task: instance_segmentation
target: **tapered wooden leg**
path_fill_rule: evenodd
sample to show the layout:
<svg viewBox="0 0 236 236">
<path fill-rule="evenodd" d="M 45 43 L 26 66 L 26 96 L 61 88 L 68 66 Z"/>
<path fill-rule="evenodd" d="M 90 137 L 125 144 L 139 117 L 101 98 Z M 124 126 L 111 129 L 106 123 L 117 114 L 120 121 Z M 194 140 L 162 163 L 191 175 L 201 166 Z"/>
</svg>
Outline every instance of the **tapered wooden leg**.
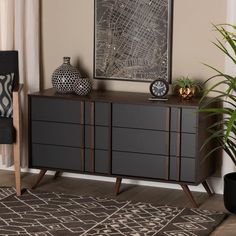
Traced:
<svg viewBox="0 0 236 236">
<path fill-rule="evenodd" d="M 187 185 L 181 185 L 182 188 L 184 192 L 192 204 L 195 208 L 198 208 L 198 206 L 192 194 Z"/>
<path fill-rule="evenodd" d="M 207 182 L 205 181 L 203 182 L 202 183 L 202 184 L 209 196 L 212 196 L 213 194 Z"/>
<path fill-rule="evenodd" d="M 122 178 L 118 177 L 116 179 L 115 191 L 115 195 L 118 195 L 120 191 L 120 187 L 122 180 Z"/>
<path fill-rule="evenodd" d="M 44 176 L 46 174 L 47 170 L 40 170 L 40 173 L 38 174 L 36 182 L 33 184 L 32 189 L 35 189 L 38 185 Z"/>
<path fill-rule="evenodd" d="M 59 178 L 57 177 L 61 176 L 62 172 L 60 171 L 56 171 L 55 176 L 54 174 L 54 179 Z"/>
<path fill-rule="evenodd" d="M 21 195 L 21 174 L 20 157 L 20 150 L 19 143 L 13 145 L 14 159 L 15 176 L 16 195 L 19 196 Z"/>
</svg>

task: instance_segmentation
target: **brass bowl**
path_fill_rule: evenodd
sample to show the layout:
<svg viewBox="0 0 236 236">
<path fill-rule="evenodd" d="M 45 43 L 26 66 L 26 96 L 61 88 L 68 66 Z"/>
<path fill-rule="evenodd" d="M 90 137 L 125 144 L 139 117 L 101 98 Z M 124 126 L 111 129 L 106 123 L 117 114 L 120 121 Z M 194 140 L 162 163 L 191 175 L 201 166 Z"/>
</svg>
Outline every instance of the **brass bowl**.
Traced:
<svg viewBox="0 0 236 236">
<path fill-rule="evenodd" d="M 179 87 L 178 92 L 182 99 L 190 100 L 188 99 L 190 99 L 195 95 L 196 91 L 195 87 L 190 87 L 192 88 L 180 88 Z"/>
</svg>

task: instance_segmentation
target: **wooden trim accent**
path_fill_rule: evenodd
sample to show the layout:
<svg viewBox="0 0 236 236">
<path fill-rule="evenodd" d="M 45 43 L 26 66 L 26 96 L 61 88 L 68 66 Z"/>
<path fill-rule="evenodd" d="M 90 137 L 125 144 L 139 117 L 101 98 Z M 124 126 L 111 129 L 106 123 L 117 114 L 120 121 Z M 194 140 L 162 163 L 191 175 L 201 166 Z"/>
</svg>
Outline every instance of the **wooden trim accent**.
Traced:
<svg viewBox="0 0 236 236">
<path fill-rule="evenodd" d="M 109 128 L 109 138 L 108 136 L 109 140 L 108 141 L 110 145 L 109 146 L 109 168 L 110 166 L 109 170 L 109 174 L 111 175 L 112 173 L 112 127 L 113 111 L 113 107 L 111 102 L 110 105 L 110 113 Z"/>
<path fill-rule="evenodd" d="M 165 179 L 168 180 L 169 180 L 170 172 L 170 143 L 171 135 L 170 131 L 171 123 L 170 125 L 171 121 L 171 109 L 169 106 L 166 110 L 166 134 L 167 132 L 166 137 L 167 135 L 166 140 L 168 147 L 168 154 L 166 164 Z"/>
<path fill-rule="evenodd" d="M 47 171 L 48 170 L 40 170 L 40 171 L 35 182 L 32 186 L 31 189 L 35 189 L 38 185 L 42 179 L 45 175 Z"/>
<path fill-rule="evenodd" d="M 213 194 L 213 193 L 210 188 L 206 180 L 203 182 L 202 183 L 202 184 L 206 191 L 209 196 L 212 196 Z"/>
<path fill-rule="evenodd" d="M 176 181 L 180 181 L 180 173 L 181 175 L 180 170 L 180 157 L 176 157 L 176 166 L 177 176 Z"/>
<path fill-rule="evenodd" d="M 120 192 L 120 185 L 121 187 L 122 178 L 121 177 L 117 177 L 116 179 L 115 190 L 115 195 L 117 196 Z"/>
<path fill-rule="evenodd" d="M 22 127 L 21 108 L 20 93 L 23 88 L 23 86 L 21 83 L 13 92 L 12 94 L 13 98 L 13 125 L 16 131 L 16 140 L 14 144 L 13 145 L 14 165 L 15 169 L 15 181 L 16 191 L 16 195 L 19 196 L 21 195 L 21 163 L 20 165 L 21 159 L 21 152 L 22 132 Z"/>
<path fill-rule="evenodd" d="M 189 199 L 194 208 L 198 208 L 198 205 L 195 200 L 189 188 L 188 189 L 188 185 L 181 184 L 181 186 L 188 199 Z"/>
<path fill-rule="evenodd" d="M 178 175 L 177 181 L 180 181 L 181 170 L 180 166 L 181 168 L 181 159 L 180 155 L 181 155 L 180 151 L 181 135 L 180 133 L 177 133 L 177 143 L 176 141 L 177 145 L 176 143 L 177 147 L 177 151 L 176 155 L 177 161 L 177 177 Z"/>
<path fill-rule="evenodd" d="M 91 128 L 90 126 L 91 130 L 91 151 L 92 167 L 91 167 L 93 174 L 95 171 L 95 102 L 91 102 L 91 118 L 90 116 L 91 122 Z"/>
<path fill-rule="evenodd" d="M 84 171 L 85 169 L 85 121 L 84 123 L 85 116 L 84 118 L 85 114 L 85 104 L 82 100 L 80 103 L 80 119 L 81 133 L 80 138 L 81 136 L 81 170 Z"/>
</svg>

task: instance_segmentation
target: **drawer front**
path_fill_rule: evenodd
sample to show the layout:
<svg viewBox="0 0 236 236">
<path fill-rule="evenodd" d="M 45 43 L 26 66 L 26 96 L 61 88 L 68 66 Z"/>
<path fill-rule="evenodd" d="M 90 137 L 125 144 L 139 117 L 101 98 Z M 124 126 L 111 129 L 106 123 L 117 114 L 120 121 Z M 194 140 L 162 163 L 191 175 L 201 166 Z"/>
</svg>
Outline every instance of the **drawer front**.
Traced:
<svg viewBox="0 0 236 236">
<path fill-rule="evenodd" d="M 196 136 L 197 135 L 193 134 L 182 133 L 181 136 L 181 156 L 184 157 L 188 157 L 195 158 L 196 156 Z"/>
<path fill-rule="evenodd" d="M 140 128 L 141 129 L 163 130 L 169 130 L 169 108 L 154 106 L 133 105 L 119 104 L 114 104 L 113 107 L 113 126 L 120 127 Z"/>
<path fill-rule="evenodd" d="M 67 99 L 53 99 L 37 97 L 31 97 L 31 120 L 52 121 L 60 122 L 77 123 L 81 123 L 81 102 Z"/>
<path fill-rule="evenodd" d="M 192 133 L 196 133 L 198 125 L 197 121 L 198 113 L 196 109 L 182 109 L 182 132 Z"/>
<path fill-rule="evenodd" d="M 59 169 L 70 170 L 76 170 L 81 171 L 82 169 L 82 164 L 81 149 L 77 148 L 64 147 L 47 145 L 33 144 L 32 147 L 32 156 L 31 161 L 32 167 L 43 167 Z"/>
<path fill-rule="evenodd" d="M 32 142 L 35 143 L 47 144 L 58 145 L 74 147 L 82 147 L 82 138 L 81 134 L 82 132 L 81 128 L 82 129 L 81 125 L 72 124 L 60 123 L 47 122 L 33 121 L 32 124 Z"/>
<path fill-rule="evenodd" d="M 85 102 L 85 124 L 91 125 L 96 124 L 94 125 L 106 126 L 110 126 L 111 120 L 111 105 L 110 103 L 98 102 Z"/>
<path fill-rule="evenodd" d="M 108 127 L 98 126 L 92 127 L 94 126 L 87 126 L 86 124 L 85 129 L 85 147 L 87 148 L 102 149 L 107 150 L 109 149 L 110 141 L 110 134 L 109 129 Z M 91 137 L 95 137 L 95 141 L 93 138 Z"/>
<path fill-rule="evenodd" d="M 112 131 L 112 150 L 116 151 L 120 151 L 135 152 L 142 153 L 155 154 L 168 155 L 168 153 L 169 133 L 164 131 L 155 131 L 147 130 L 131 129 L 117 128 L 113 128 Z"/>
<path fill-rule="evenodd" d="M 163 156 L 152 155 L 142 154 L 131 153 L 119 152 L 113 152 L 112 155 L 112 174 L 122 175 L 129 176 L 135 176 L 139 177 L 154 178 L 164 179 L 167 177 L 168 169 L 167 171 L 168 165 L 167 157 Z"/>
<path fill-rule="evenodd" d="M 94 172 L 98 173 L 109 174 L 110 170 L 110 164 L 109 151 L 101 150 L 97 150 L 85 149 L 85 171 L 88 172 Z M 93 155 L 94 152 L 94 157 Z"/>
<path fill-rule="evenodd" d="M 196 181 L 195 174 L 196 173 L 195 166 L 195 161 L 194 159 L 186 158 L 181 158 L 181 175 L 180 179 L 181 181 L 190 182 L 194 182 Z"/>
</svg>

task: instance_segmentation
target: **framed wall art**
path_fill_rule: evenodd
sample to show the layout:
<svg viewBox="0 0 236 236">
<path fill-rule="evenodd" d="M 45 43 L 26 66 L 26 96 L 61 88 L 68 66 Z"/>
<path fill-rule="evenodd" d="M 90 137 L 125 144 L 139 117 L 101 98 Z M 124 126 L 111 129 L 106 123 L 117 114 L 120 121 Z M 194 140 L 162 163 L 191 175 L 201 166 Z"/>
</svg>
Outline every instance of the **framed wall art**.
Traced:
<svg viewBox="0 0 236 236">
<path fill-rule="evenodd" d="M 94 79 L 124 80 L 149 82 L 155 79 L 164 79 L 171 83 L 172 44 L 172 31 L 173 9 L 173 0 L 95 0 L 94 35 Z"/>
</svg>

